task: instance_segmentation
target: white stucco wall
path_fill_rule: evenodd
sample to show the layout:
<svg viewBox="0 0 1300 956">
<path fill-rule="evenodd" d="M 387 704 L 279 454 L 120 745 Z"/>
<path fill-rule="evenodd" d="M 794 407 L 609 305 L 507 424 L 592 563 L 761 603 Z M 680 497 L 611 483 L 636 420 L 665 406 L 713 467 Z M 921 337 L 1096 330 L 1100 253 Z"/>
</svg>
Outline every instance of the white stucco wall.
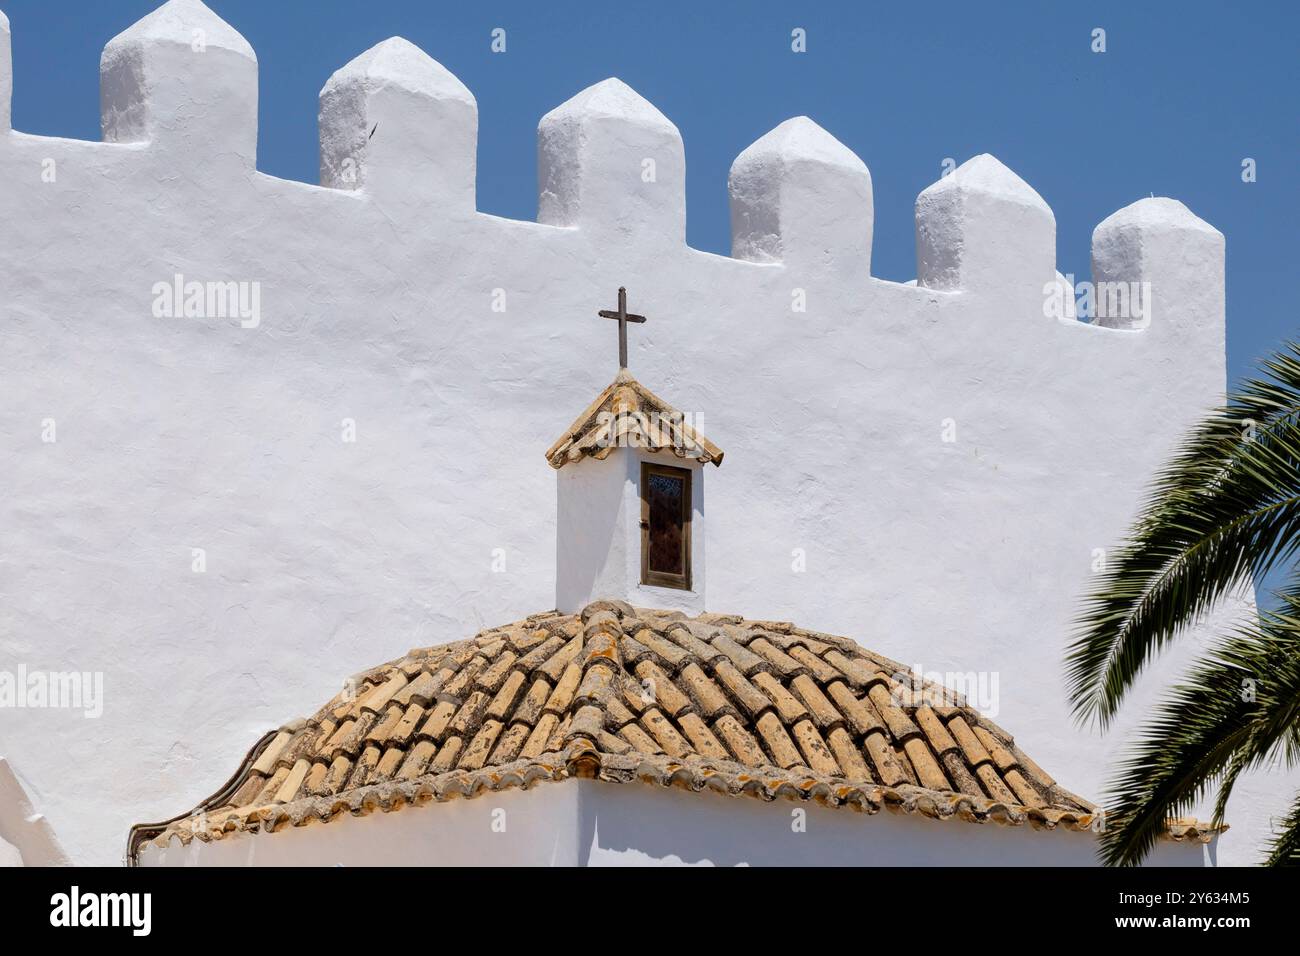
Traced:
<svg viewBox="0 0 1300 956">
<path fill-rule="evenodd" d="M 631 370 L 650 388 L 706 422 L 727 463 L 709 475 L 709 608 L 835 631 L 925 670 L 996 672 L 1001 692 L 998 719 L 1067 788 L 1094 796 L 1152 685 L 1145 681 L 1111 737 L 1073 729 L 1064 704 L 1062 654 L 1095 549 L 1112 546 L 1131 518 L 1150 473 L 1225 384 L 1222 237 L 1176 206 L 1148 199 L 1118 214 L 1099 235 L 1101 271 L 1154 284 L 1154 318 L 1142 332 L 1045 319 L 1043 285 L 1052 275 L 1055 227 L 1047 204 L 991 157 L 976 158 L 918 201 L 916 285 L 871 277 L 871 183 L 863 163 L 807 119 L 788 123 L 744 152 L 732 174 L 734 259 L 685 246 L 684 148 L 673 124 L 619 82 L 606 80 L 545 117 L 539 132 L 539 223 L 508 221 L 473 211 L 475 112 L 468 90 L 420 51 L 393 40 L 335 75 L 321 98 L 324 189 L 256 172 L 256 60 L 245 42 L 195 0 L 175 0 L 105 52 L 103 144 L 8 131 L 9 55 L 0 53 L 0 382 L 0 667 L 103 672 L 104 713 L 94 720 L 73 709 L 16 709 L 0 714 L 0 744 L 75 861 L 118 861 L 130 823 L 169 817 L 214 792 L 265 729 L 316 709 L 347 675 L 407 651 L 554 606 L 556 489 L 543 450 L 616 372 L 609 323 L 594 316 L 623 284 L 650 321 L 632 331 Z M 259 283 L 258 319 L 155 316 L 155 284 L 186 280 Z M 1297 778 L 1244 781 L 1220 849 L 1222 862 L 1249 862 Z M 206 52 L 191 49 L 194 24 L 205 29 Z"/>
<path fill-rule="evenodd" d="M 698 461 L 680 459 L 668 452 L 654 452 L 633 448 L 615 448 L 604 461 L 590 458 L 567 464 L 557 472 L 556 588 L 555 607 L 566 613 L 575 613 L 595 599 L 619 599 L 636 606 L 677 610 L 693 615 L 706 610 L 706 531 L 704 509 L 704 470 Z M 641 583 L 641 530 L 642 464 L 662 464 L 691 472 L 691 588 L 686 591 Z"/>
<path fill-rule="evenodd" d="M 6 759 L 0 755 L 0 866 L 62 866 L 70 863 L 44 815 L 35 809 L 28 794 Z"/>
<path fill-rule="evenodd" d="M 325 825 L 283 829 L 273 834 L 237 834 L 206 843 L 195 840 L 185 847 L 176 839 L 165 850 L 146 844 L 138 858 L 142 866 L 281 865 L 527 865 L 642 866 L 646 865 L 855 866 L 1096 866 L 1095 834 L 924 819 L 886 812 L 869 816 L 844 809 L 668 790 L 639 784 L 621 785 L 582 780 L 501 793 L 355 818 L 346 815 Z M 1165 842 L 1159 843 L 1149 862 L 1155 866 L 1213 866 L 1215 844 Z"/>
<path fill-rule="evenodd" d="M 140 866 L 377 866 L 390 865 L 507 866 L 572 866 L 578 864 L 581 827 L 577 785 L 567 783 L 528 790 L 508 790 L 470 800 L 457 799 L 444 803 L 358 817 L 345 816 L 327 823 L 298 828 L 288 827 L 274 833 L 234 834 L 206 843 L 194 839 L 185 847 L 176 839 L 165 850 L 148 844 L 138 853 Z"/>
</svg>

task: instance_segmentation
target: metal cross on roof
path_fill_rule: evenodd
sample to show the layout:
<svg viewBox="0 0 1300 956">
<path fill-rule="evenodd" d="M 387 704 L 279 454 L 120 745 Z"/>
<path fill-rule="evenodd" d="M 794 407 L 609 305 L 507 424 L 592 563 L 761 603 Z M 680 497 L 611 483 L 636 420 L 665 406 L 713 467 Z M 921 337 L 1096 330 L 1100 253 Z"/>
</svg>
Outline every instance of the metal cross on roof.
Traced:
<svg viewBox="0 0 1300 956">
<path fill-rule="evenodd" d="M 598 316 L 619 321 L 619 363 L 620 369 L 626 369 L 628 365 L 627 322 L 642 323 L 646 322 L 646 316 L 627 313 L 627 296 L 625 287 L 620 287 L 618 291 L 618 310 L 598 310 Z"/>
</svg>

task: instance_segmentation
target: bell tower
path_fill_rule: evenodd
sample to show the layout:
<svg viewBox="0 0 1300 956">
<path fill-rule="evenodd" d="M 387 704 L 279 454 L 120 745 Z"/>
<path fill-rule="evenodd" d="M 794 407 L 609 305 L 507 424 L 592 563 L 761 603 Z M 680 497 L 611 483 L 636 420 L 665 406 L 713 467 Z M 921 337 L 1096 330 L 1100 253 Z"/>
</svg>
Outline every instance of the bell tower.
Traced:
<svg viewBox="0 0 1300 956">
<path fill-rule="evenodd" d="M 557 608 L 564 613 L 576 612 L 595 599 L 616 599 L 636 606 L 674 609 L 697 615 L 705 610 L 704 465 L 721 463 L 723 452 L 691 427 L 686 416 L 641 385 L 627 370 L 626 324 L 646 322 L 645 317 L 627 313 L 625 288 L 619 290 L 619 310 L 602 310 L 598 315 L 619 321 L 620 367 L 617 376 L 547 452 L 547 459 L 557 471 Z"/>
</svg>

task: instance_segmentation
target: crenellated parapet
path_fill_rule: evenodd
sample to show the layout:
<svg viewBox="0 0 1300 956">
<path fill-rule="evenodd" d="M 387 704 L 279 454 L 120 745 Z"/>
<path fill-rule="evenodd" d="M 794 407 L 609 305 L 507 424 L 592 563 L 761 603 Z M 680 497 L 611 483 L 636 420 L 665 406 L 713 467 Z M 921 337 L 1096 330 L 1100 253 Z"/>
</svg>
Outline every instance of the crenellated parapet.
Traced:
<svg viewBox="0 0 1300 956">
<path fill-rule="evenodd" d="M 559 226 L 576 226 L 600 234 L 643 242 L 685 241 L 685 158 L 680 132 L 662 113 L 620 80 L 609 78 L 586 89 L 542 117 L 538 131 L 538 222 Z"/>
<path fill-rule="evenodd" d="M 196 158 L 199 163 L 218 162 L 251 169 L 255 164 L 258 114 L 258 79 L 256 54 L 245 39 L 199 0 L 171 0 L 109 41 L 101 57 L 101 126 L 105 143 L 149 142 L 149 146 Z"/>
<path fill-rule="evenodd" d="M 320 185 L 374 204 L 390 220 L 433 222 L 476 218 L 477 103 L 459 78 L 409 41 L 395 36 L 360 54 L 329 77 L 320 92 Z M 143 162 L 134 153 L 156 151 L 199 183 L 208 175 L 256 175 L 258 59 L 247 41 L 199 0 L 170 0 L 108 42 L 100 62 L 103 143 L 134 145 L 118 162 Z M 542 117 L 538 129 L 538 224 L 576 231 L 597 247 L 658 250 L 685 247 L 685 157 L 681 132 L 664 114 L 620 80 L 612 77 L 583 90 Z M 874 215 L 872 176 L 861 159 L 811 119 L 801 116 L 783 122 L 737 155 L 728 177 L 733 260 L 790 270 L 802 282 L 819 276 L 849 287 L 870 281 Z M 917 275 L 911 295 L 959 294 L 1010 297 L 1022 304 L 1059 297 L 1058 319 L 1074 320 L 1076 289 L 1055 268 L 1055 215 L 1036 190 L 988 153 L 971 158 L 919 194 L 914 208 Z M 1092 327 L 1135 331 L 1161 321 L 1222 325 L 1223 237 L 1174 200 L 1149 198 L 1119 211 L 1097 227 L 1093 245 L 1093 280 L 1099 287 Z M 12 75 L 8 21 L 0 13 L 0 129 L 9 130 Z M 1105 309 L 1130 289 L 1140 309 Z M 30 149 L 34 136 L 9 139 Z"/>
<path fill-rule="evenodd" d="M 1102 304 L 1096 319 L 1097 325 L 1125 329 L 1143 329 L 1154 323 L 1186 333 L 1214 328 L 1221 337 L 1225 282 L 1225 242 L 1223 234 L 1196 216 L 1182 203 L 1168 198 L 1146 198 L 1119 210 L 1100 223 L 1093 232 L 1091 257 L 1093 278 Z M 1122 294 L 1130 299 L 1128 309 L 1113 309 L 1107 304 L 1109 298 L 1118 299 Z"/>
<path fill-rule="evenodd" d="M 979 291 L 1004 287 L 1040 289 L 1055 278 L 1055 218 L 1050 208 L 1038 193 L 992 155 L 984 154 L 974 157 L 922 192 L 916 202 L 917 285 L 945 291 Z"/>
<path fill-rule="evenodd" d="M 871 175 L 859 157 L 807 117 L 796 117 L 783 123 L 744 150 L 732 164 L 728 185 L 731 205 L 732 257 L 754 261 L 808 265 L 823 264 L 836 271 L 849 270 L 869 275 L 874 211 Z"/>
<path fill-rule="evenodd" d="M 320 92 L 320 183 L 327 187 L 364 191 L 393 210 L 434 204 L 447 213 L 466 215 L 474 213 L 477 134 L 477 104 L 472 94 L 455 76 L 409 41 L 393 36 L 360 55 L 332 75 Z"/>
</svg>

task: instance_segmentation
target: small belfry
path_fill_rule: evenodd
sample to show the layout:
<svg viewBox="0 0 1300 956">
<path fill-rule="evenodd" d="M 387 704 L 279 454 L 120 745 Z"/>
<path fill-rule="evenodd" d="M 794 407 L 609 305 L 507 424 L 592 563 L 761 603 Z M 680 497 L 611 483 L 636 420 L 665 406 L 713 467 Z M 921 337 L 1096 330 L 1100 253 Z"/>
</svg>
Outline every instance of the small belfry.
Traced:
<svg viewBox="0 0 1300 956">
<path fill-rule="evenodd" d="M 688 424 L 687 416 L 645 388 L 628 372 L 627 323 L 646 323 L 646 316 L 628 313 L 626 288 L 618 290 L 618 310 L 598 310 L 598 316 L 619 322 L 619 369 L 615 378 L 545 454 L 557 473 L 557 610 L 571 614 L 595 600 L 620 600 L 636 606 L 655 607 L 697 613 L 705 611 L 704 464 L 720 465 L 724 452 Z"/>
</svg>

